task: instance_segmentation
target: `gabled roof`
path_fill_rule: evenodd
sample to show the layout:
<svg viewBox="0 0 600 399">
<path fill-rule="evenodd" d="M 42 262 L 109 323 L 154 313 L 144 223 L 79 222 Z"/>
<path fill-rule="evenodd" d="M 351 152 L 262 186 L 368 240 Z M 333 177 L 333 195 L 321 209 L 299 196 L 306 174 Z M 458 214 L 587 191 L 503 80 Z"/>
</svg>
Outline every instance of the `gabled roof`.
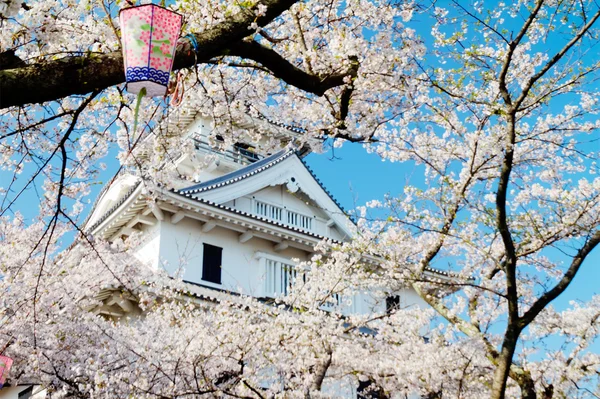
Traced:
<svg viewBox="0 0 600 399">
<path fill-rule="evenodd" d="M 302 158 L 298 150 L 288 149 L 279 152 L 245 167 L 233 172 L 208 181 L 204 182 L 185 188 L 176 191 L 184 194 L 194 194 L 199 193 L 234 183 L 259 173 L 279 163 L 294 154 L 299 158 L 302 164 L 312 177 L 335 204 L 344 213 L 346 212 L 342 206 L 325 187 L 322 182 Z"/>
<path fill-rule="evenodd" d="M 289 148 L 233 172 L 192 186 L 176 190 L 173 192 L 223 205 L 228 202 L 254 193 L 268 186 L 285 185 L 294 192 L 298 189 L 323 211 L 327 214 L 328 218 L 337 225 L 342 236 L 351 237 L 354 233 L 355 227 L 341 206 L 326 189 L 321 182 L 304 162 L 296 149 Z M 289 184 L 296 188 L 290 188 Z"/>
<path fill-rule="evenodd" d="M 213 202 L 205 199 L 197 198 L 188 193 L 173 191 L 160 191 L 159 199 L 169 202 L 168 196 L 175 196 L 185 198 L 194 202 L 232 215 L 236 215 L 284 229 L 318 240 L 326 239 L 324 236 L 276 221 Z M 104 222 L 108 220 L 111 216 L 121 213 L 125 213 L 131 208 L 137 206 L 138 210 L 133 212 L 132 215 L 139 213 L 139 208 L 138 204 L 146 204 L 146 196 L 139 191 L 141 179 L 117 201 L 114 206 L 105 212 L 93 225 L 86 229 L 86 233 L 92 233 Z M 453 273 L 427 266 L 426 271 L 435 275 L 451 278 L 455 276 Z M 117 229 L 132 218 L 131 214 L 130 217 L 124 219 L 117 225 Z M 340 242 L 330 238 L 331 242 Z M 218 214 L 213 216 L 222 219 Z M 72 246 L 77 245 L 75 241 Z"/>
<path fill-rule="evenodd" d="M 294 153 L 294 150 L 284 150 L 230 173 L 202 183 L 178 190 L 178 192 L 186 194 L 194 194 L 220 187 L 236 182 L 261 172 L 282 161 Z"/>
<path fill-rule="evenodd" d="M 217 208 L 239 215 L 280 227 L 315 238 L 320 240 L 327 239 L 332 240 L 332 242 L 337 242 L 337 241 L 319 234 L 294 226 L 290 225 L 274 220 L 258 215 L 243 211 L 224 205 L 213 202 L 209 200 L 194 197 L 190 194 L 175 190 L 171 190 L 171 192 L 180 196 L 186 197 L 197 202 L 208 205 L 212 207 Z"/>
</svg>

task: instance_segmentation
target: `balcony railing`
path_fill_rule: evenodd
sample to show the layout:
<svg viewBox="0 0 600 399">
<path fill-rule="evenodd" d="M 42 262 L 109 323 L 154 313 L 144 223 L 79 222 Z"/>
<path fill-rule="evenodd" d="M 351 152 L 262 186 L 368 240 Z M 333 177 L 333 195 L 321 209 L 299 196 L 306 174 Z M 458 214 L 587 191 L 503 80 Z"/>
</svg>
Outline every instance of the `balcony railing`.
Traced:
<svg viewBox="0 0 600 399">
<path fill-rule="evenodd" d="M 260 201 L 255 201 L 255 211 L 257 215 L 263 216 L 267 218 L 279 221 L 282 221 L 283 208 L 273 205 L 265 203 Z"/>
<path fill-rule="evenodd" d="M 248 165 L 262 159 L 262 156 L 251 151 L 250 150 L 235 146 L 231 149 L 220 150 L 215 148 L 207 142 L 199 139 L 198 138 L 194 138 L 195 149 L 198 150 L 209 153 L 213 153 L 227 160 L 244 165 Z"/>
<path fill-rule="evenodd" d="M 254 210 L 256 214 L 273 220 L 282 222 L 311 232 L 313 228 L 312 218 L 306 215 L 301 214 L 276 205 L 269 204 L 258 200 L 254 200 Z"/>
<path fill-rule="evenodd" d="M 296 226 L 306 230 L 312 230 L 312 219 L 308 216 L 304 215 L 288 210 L 287 213 L 287 223 L 290 225 Z"/>
</svg>

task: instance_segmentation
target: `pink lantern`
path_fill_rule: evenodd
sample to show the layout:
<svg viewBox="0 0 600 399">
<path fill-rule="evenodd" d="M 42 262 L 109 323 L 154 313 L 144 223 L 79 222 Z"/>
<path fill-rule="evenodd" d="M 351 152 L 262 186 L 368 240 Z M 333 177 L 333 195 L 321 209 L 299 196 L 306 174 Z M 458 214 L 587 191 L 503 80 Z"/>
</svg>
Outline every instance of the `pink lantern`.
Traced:
<svg viewBox="0 0 600 399">
<path fill-rule="evenodd" d="M 0 387 L 1 389 L 6 381 L 6 378 L 14 360 L 8 357 L 0 355 Z"/>
<path fill-rule="evenodd" d="M 152 4 L 148 4 L 130 8 L 122 9 L 120 13 L 120 19 L 124 62 L 127 85 L 127 90 L 132 93 L 139 93 L 141 89 L 145 87 L 148 96 L 161 96 L 165 95 L 175 54 L 177 41 L 180 35 L 182 16 L 165 8 Z"/>
</svg>

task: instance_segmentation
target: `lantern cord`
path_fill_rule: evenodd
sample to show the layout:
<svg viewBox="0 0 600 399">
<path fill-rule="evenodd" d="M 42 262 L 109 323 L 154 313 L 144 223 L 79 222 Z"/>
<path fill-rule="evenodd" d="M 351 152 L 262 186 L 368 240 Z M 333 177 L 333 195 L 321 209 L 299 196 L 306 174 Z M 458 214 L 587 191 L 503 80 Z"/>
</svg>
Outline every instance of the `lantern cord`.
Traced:
<svg viewBox="0 0 600 399">
<path fill-rule="evenodd" d="M 171 105 L 178 107 L 182 102 L 185 90 L 183 84 L 183 75 L 180 71 L 177 75 L 177 78 L 175 87 L 172 93 L 172 96 Z"/>
<path fill-rule="evenodd" d="M 138 120 L 139 110 L 141 103 L 142 98 L 146 95 L 146 89 L 144 86 L 139 92 L 137 98 L 134 115 L 133 137 L 135 141 L 135 135 L 137 130 Z"/>
</svg>

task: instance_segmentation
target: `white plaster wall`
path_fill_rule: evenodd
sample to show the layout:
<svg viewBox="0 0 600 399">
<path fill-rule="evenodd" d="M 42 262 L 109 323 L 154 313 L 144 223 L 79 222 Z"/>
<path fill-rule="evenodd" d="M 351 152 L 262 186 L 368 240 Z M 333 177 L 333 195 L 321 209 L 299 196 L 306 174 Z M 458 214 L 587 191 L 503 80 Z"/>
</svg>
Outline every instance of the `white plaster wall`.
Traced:
<svg viewBox="0 0 600 399">
<path fill-rule="evenodd" d="M 252 209 L 252 199 L 249 197 L 241 197 L 231 201 L 231 206 L 238 210 L 250 213 L 254 213 Z"/>
<path fill-rule="evenodd" d="M 335 226 L 333 226 L 329 228 L 326 227 L 326 231 L 324 235 L 338 241 L 344 241 L 344 237 L 340 232 Z"/>
<path fill-rule="evenodd" d="M 208 233 L 201 232 L 201 224 L 194 220 L 186 218 L 176 225 L 172 224 L 165 219 L 160 225 L 160 264 L 171 274 L 183 272 L 182 276 L 184 280 L 204 285 L 250 295 L 261 295 L 264 281 L 257 254 L 261 252 L 288 259 L 296 258 L 305 260 L 307 254 L 303 251 L 292 248 L 276 253 L 272 250 L 274 243 L 255 237 L 243 244 L 238 241 L 239 233 L 220 227 L 216 227 Z M 222 284 L 218 285 L 202 281 L 202 271 L 203 243 L 223 247 L 221 280 Z"/>
<path fill-rule="evenodd" d="M 376 292 L 370 293 L 358 293 L 354 295 L 352 310 L 357 313 L 362 314 L 380 314 L 386 312 L 386 296 L 382 294 L 381 295 Z M 417 308 L 424 309 L 429 306 L 415 291 L 409 288 L 396 291 L 396 295 L 400 295 L 400 307 L 403 309 L 410 309 Z M 348 309 L 344 313 L 348 315 Z"/>
<path fill-rule="evenodd" d="M 401 308 L 409 308 L 411 309 L 415 307 L 420 308 L 426 308 L 430 306 L 413 290 L 409 288 L 399 290 L 398 294 L 400 295 L 400 304 Z"/>
<path fill-rule="evenodd" d="M 19 393 L 27 388 L 27 386 L 8 387 L 8 386 L 1 389 L 0 390 L 0 399 L 18 399 L 18 395 Z"/>
<path fill-rule="evenodd" d="M 142 243 L 134 254 L 138 260 L 154 269 L 158 268 L 159 262 L 160 231 L 160 225 L 155 225 L 144 231 L 145 236 L 142 239 Z"/>
<path fill-rule="evenodd" d="M 341 239 L 341 236 L 335 228 L 330 229 L 326 225 L 329 218 L 325 212 L 312 204 L 307 204 L 305 200 L 299 197 L 299 193 L 292 193 L 288 191 L 285 185 L 277 185 L 279 186 L 266 187 L 259 191 L 248 196 L 236 199 L 236 209 L 255 214 L 253 207 L 253 199 L 275 205 L 300 214 L 311 217 L 312 221 L 312 232 L 318 234 L 336 239 Z"/>
<path fill-rule="evenodd" d="M 212 128 L 211 123 L 208 119 L 198 118 L 193 122 L 191 123 L 190 124 L 187 129 L 192 133 L 197 133 L 201 134 L 206 135 L 209 133 Z"/>
<path fill-rule="evenodd" d="M 289 192 L 286 186 L 282 185 L 267 187 L 253 194 L 256 199 L 264 200 L 303 214 L 313 216 L 324 219 L 328 219 L 327 214 L 322 210 L 315 206 L 309 205 L 301 198 L 299 198 L 301 192 L 293 193 Z"/>
<path fill-rule="evenodd" d="M 386 301 L 384 296 L 376 293 L 362 293 L 356 295 L 357 299 L 357 303 L 355 308 L 358 313 L 363 314 L 380 314 L 386 312 Z"/>
<path fill-rule="evenodd" d="M 156 226 L 159 233 L 150 240 L 140 250 L 140 256 L 148 257 L 156 256 L 156 264 L 175 276 L 181 276 L 184 280 L 210 287 L 255 296 L 263 296 L 264 278 L 265 271 L 259 259 L 265 253 L 274 259 L 282 261 L 294 259 L 307 260 L 310 254 L 292 247 L 278 253 L 273 250 L 274 242 L 255 237 L 244 243 L 238 242 L 240 233 L 218 226 L 206 234 L 201 231 L 201 223 L 193 219 L 185 218 L 176 225 L 170 223 L 168 217 Z M 214 245 L 223 248 L 221 280 L 223 282 L 219 285 L 202 280 L 203 243 Z M 355 313 L 364 314 L 380 314 L 386 311 L 385 296 L 374 293 L 358 293 L 353 296 L 351 306 L 343 306 L 342 313 L 347 314 Z M 425 308 L 426 304 L 415 292 L 409 289 L 399 291 L 402 308 L 414 306 Z"/>
</svg>

